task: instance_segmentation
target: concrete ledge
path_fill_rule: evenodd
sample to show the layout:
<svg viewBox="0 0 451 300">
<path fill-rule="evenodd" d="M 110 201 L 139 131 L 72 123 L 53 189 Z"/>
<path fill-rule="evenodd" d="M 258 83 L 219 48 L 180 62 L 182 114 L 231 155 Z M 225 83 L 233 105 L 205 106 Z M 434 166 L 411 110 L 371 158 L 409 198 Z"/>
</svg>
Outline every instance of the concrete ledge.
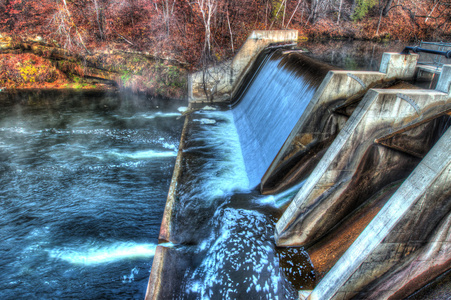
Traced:
<svg viewBox="0 0 451 300">
<path fill-rule="evenodd" d="M 384 53 L 381 62 L 379 71 L 386 74 L 386 79 L 401 79 L 403 80 L 410 79 L 413 77 L 419 56 L 420 55 L 414 54 L 407 55 L 396 53 Z"/>
<path fill-rule="evenodd" d="M 177 184 L 181 175 L 181 166 L 183 155 L 183 151 L 185 144 L 185 139 L 190 116 L 186 116 L 180 140 L 178 152 L 170 185 L 167 199 L 160 229 L 159 237 L 159 241 L 164 242 L 170 242 L 177 243 L 172 238 L 171 232 L 172 234 L 171 228 L 173 212 L 175 204 L 175 201 Z"/>
<path fill-rule="evenodd" d="M 152 300 L 159 299 L 158 296 L 160 293 L 161 285 L 162 271 L 164 264 L 165 247 L 157 246 L 155 252 L 151 269 L 151 272 L 145 298 L 145 300 Z"/>
<path fill-rule="evenodd" d="M 442 68 L 442 72 L 440 73 L 440 77 L 437 84 L 436 89 L 436 90 L 441 91 L 448 94 L 449 95 L 451 95 L 451 65 L 444 65 Z"/>
<path fill-rule="evenodd" d="M 180 284 L 185 274 L 186 269 L 188 268 L 189 262 L 185 260 L 186 254 L 185 250 L 167 247 L 159 245 L 157 246 L 153 262 L 145 299 L 147 300 L 170 299 L 175 299 L 182 293 Z"/>
</svg>

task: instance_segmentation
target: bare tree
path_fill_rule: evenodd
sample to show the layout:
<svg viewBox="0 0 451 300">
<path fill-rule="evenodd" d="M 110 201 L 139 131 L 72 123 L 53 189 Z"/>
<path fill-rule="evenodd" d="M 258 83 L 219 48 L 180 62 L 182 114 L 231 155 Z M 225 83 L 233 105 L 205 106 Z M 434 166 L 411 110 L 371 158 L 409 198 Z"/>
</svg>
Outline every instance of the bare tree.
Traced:
<svg viewBox="0 0 451 300">
<path fill-rule="evenodd" d="M 96 20 L 98 27 L 100 39 L 104 39 L 105 37 L 103 28 L 102 13 L 98 3 L 98 0 L 93 0 L 95 12 L 96 14 Z"/>
<path fill-rule="evenodd" d="M 212 39 L 211 35 L 212 17 L 216 12 L 217 5 L 217 1 L 215 0 L 196 0 L 197 5 L 202 16 L 203 23 L 205 28 L 205 38 L 204 51 L 204 55 L 210 56 L 211 54 L 211 45 Z"/>
<path fill-rule="evenodd" d="M 68 8 L 66 0 L 62 0 L 57 2 L 58 8 L 50 21 L 57 27 L 56 33 L 62 36 L 65 40 L 64 47 L 70 50 L 74 46 L 81 46 L 88 53 L 90 53 L 86 46 L 80 33 L 75 23 L 72 19 L 72 16 Z M 75 32 L 75 38 L 72 36 Z"/>
</svg>

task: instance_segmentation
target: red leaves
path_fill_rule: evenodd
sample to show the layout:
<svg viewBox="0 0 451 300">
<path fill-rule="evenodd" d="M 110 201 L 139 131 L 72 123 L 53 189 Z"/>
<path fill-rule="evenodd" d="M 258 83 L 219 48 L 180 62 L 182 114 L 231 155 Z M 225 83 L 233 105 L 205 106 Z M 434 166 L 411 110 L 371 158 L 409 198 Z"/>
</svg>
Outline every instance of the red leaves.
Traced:
<svg viewBox="0 0 451 300">
<path fill-rule="evenodd" d="M 66 0 L 67 6 L 60 0 L 2 0 L 0 4 L 0 32 L 24 36 L 37 34 L 74 52 L 87 53 L 86 49 L 117 49 L 145 51 L 156 57 L 168 58 L 193 65 L 198 62 L 205 44 L 206 28 L 197 0 Z M 311 20 L 308 1 L 286 0 L 286 7 L 275 20 L 272 11 L 274 5 L 281 1 L 257 0 L 214 0 L 215 9 L 212 13 L 210 26 L 211 58 L 226 59 L 234 55 L 232 48 L 236 51 L 245 40 L 251 31 L 257 29 L 269 29 L 270 25 L 274 20 L 273 29 L 284 27 L 297 29 L 312 36 L 353 36 L 357 38 L 367 38 L 376 31 L 378 16 L 369 18 L 359 23 L 345 21 L 345 9 L 339 26 L 335 25 L 336 11 L 325 10 L 315 25 L 305 27 Z M 403 6 L 415 5 L 415 11 L 426 16 L 431 15 L 427 22 L 417 16 L 413 25 L 408 15 L 403 15 L 401 7 L 391 10 L 387 19 L 382 19 L 381 30 L 394 38 L 403 38 L 401 35 L 414 34 L 418 37 L 438 28 L 450 30 L 448 22 L 443 26 L 439 27 L 438 15 L 449 16 L 448 8 L 444 11 L 439 6 L 432 12 L 431 0 L 420 0 L 412 4 L 402 0 Z M 332 8 L 335 2 L 329 1 Z M 279 16 L 286 11 L 284 18 Z"/>
</svg>

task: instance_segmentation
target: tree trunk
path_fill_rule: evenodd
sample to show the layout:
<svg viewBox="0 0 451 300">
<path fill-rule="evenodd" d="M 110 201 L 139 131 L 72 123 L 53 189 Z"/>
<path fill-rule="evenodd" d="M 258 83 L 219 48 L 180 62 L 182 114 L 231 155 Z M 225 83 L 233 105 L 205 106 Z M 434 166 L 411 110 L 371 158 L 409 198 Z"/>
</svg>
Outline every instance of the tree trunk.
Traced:
<svg viewBox="0 0 451 300">
<path fill-rule="evenodd" d="M 385 17 L 387 16 L 392 4 L 393 0 L 388 0 L 382 12 L 382 16 Z"/>
<path fill-rule="evenodd" d="M 339 9 L 338 13 L 337 22 L 336 24 L 339 25 L 340 17 L 341 16 L 342 4 L 343 0 L 340 0 Z"/>
</svg>

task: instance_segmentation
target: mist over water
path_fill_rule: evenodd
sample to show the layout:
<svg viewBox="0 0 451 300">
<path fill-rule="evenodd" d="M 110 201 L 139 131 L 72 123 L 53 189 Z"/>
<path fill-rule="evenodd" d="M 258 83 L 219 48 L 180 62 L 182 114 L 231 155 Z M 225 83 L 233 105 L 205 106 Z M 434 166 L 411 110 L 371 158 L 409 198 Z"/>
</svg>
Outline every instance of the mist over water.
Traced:
<svg viewBox="0 0 451 300">
<path fill-rule="evenodd" d="M 176 106 L 170 107 L 160 103 L 110 97 L 95 99 L 71 97 L 67 99 L 45 99 L 7 104 L 0 113 L 0 223 L 2 230 L 0 236 L 4 242 L 0 247 L 0 296 L 5 299 L 28 298 L 53 299 L 57 298 L 92 299 L 143 299 L 156 246 L 163 211 L 177 153 L 183 121 Z M 309 73 L 298 74 L 292 71 L 293 60 L 283 63 L 277 60 L 267 60 L 248 92 L 249 97 L 230 110 L 221 111 L 201 110 L 192 114 L 183 151 L 183 174 L 177 184 L 177 205 L 171 234 L 174 239 L 171 250 L 188 267 L 179 273 L 182 282 L 169 291 L 175 299 L 295 299 L 298 289 L 312 287 L 314 276 L 308 256 L 303 249 L 280 250 L 274 245 L 274 225 L 282 209 L 300 186 L 279 195 L 261 196 L 254 188 L 300 115 L 316 87 L 310 80 L 317 78 Z M 264 119 L 279 120 L 285 117 L 268 115 L 275 111 L 294 111 L 284 122 L 268 123 Z M 299 80 L 295 92 L 282 93 L 285 86 Z M 279 84 L 273 89 L 268 87 L 267 75 Z M 271 110 L 271 99 L 275 96 L 277 106 Z M 263 112 L 258 109 L 263 99 L 266 107 Z M 262 87 L 255 90 L 255 81 Z"/>
<path fill-rule="evenodd" d="M 184 103 L 168 103 L 115 96 L 92 97 L 71 95 L 67 97 L 30 99 L 19 99 L 2 105 L 0 112 L 0 246 L 0 299 L 140 299 L 144 298 L 166 198 L 184 119 L 176 119 L 180 114 L 176 108 Z"/>
</svg>

